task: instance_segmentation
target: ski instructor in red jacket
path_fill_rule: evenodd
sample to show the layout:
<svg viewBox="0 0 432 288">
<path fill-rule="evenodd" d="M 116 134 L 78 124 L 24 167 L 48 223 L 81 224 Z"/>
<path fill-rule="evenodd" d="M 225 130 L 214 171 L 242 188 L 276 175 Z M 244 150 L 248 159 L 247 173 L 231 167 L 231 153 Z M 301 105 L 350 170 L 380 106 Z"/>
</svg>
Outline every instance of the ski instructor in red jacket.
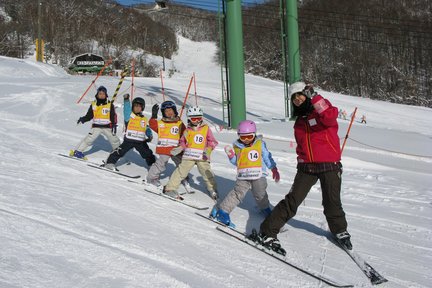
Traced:
<svg viewBox="0 0 432 288">
<path fill-rule="evenodd" d="M 260 227 L 260 232 L 253 231 L 249 237 L 253 240 L 280 253 L 286 252 L 281 248 L 277 235 L 284 224 L 296 214 L 298 206 L 303 202 L 313 185 L 319 180 L 322 192 L 324 212 L 330 230 L 338 242 L 351 251 L 350 235 L 347 231 L 347 224 L 340 197 L 341 187 L 342 164 L 340 163 L 341 155 L 337 121 L 338 109 L 320 95 L 316 94 L 311 86 L 301 82 L 295 82 L 290 87 L 290 92 L 294 115 L 297 116 L 294 126 L 294 132 L 297 145 L 297 173 L 290 191 L 274 208 L 272 212 L 263 222 Z"/>
</svg>

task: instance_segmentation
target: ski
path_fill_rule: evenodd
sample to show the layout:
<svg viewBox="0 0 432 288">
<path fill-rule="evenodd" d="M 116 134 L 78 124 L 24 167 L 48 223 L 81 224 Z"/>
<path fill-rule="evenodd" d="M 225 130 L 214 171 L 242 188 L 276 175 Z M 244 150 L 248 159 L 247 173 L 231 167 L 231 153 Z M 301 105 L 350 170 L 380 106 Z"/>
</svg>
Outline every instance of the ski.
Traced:
<svg viewBox="0 0 432 288">
<path fill-rule="evenodd" d="M 57 153 L 58 156 L 60 156 L 74 160 L 80 161 L 82 162 L 89 163 L 97 165 L 97 163 L 95 163 L 90 161 L 89 162 L 87 158 L 83 158 L 85 159 L 75 157 L 65 154 L 61 153 Z"/>
<path fill-rule="evenodd" d="M 60 156 L 71 159 L 76 160 L 83 162 L 90 163 L 87 158 L 88 157 L 84 158 L 79 158 L 65 154 L 61 153 L 57 153 L 58 156 Z"/>
<path fill-rule="evenodd" d="M 240 234 L 244 235 L 244 233 L 236 229 L 236 225 L 232 223 L 232 225 L 230 226 L 220 222 L 215 219 L 205 215 L 201 214 L 197 212 L 195 212 L 195 214 L 215 223 L 220 225 L 223 226 L 230 228 Z M 280 230 L 279 234 L 280 233 L 283 233 L 287 231 L 288 231 L 288 227 L 287 229 L 284 225 Z"/>
<path fill-rule="evenodd" d="M 339 247 L 346 252 L 361 270 L 369 279 L 372 284 L 375 285 L 387 282 L 388 280 L 381 275 L 369 264 L 356 252 L 353 250 L 348 250 L 335 239 L 336 242 Z"/>
<path fill-rule="evenodd" d="M 181 197 L 180 199 L 170 197 L 170 196 L 165 195 L 162 191 L 158 189 L 158 192 L 154 191 L 145 188 L 145 191 L 155 194 L 160 196 L 171 200 L 189 207 L 199 210 L 206 210 L 210 208 L 207 206 L 200 206 L 197 204 L 191 203 L 185 200 Z"/>
<path fill-rule="evenodd" d="M 132 180 L 127 180 L 130 182 L 142 185 L 144 185 L 144 191 L 147 192 L 163 197 L 176 202 L 195 209 L 200 210 L 206 210 L 210 208 L 207 206 L 201 206 L 197 204 L 189 202 L 183 198 L 179 199 L 173 198 L 163 194 L 162 189 L 162 185 L 161 187 L 157 187 L 153 185 L 149 184 L 147 184 L 144 180 L 140 182 Z"/>
<path fill-rule="evenodd" d="M 195 193 L 195 190 L 192 188 L 191 188 L 189 184 L 186 184 L 186 185 L 182 183 L 182 187 L 183 186 L 185 191 L 183 191 L 179 192 L 179 195 L 191 194 Z M 141 180 L 143 181 L 131 181 L 129 182 L 133 182 L 137 184 L 148 185 L 153 185 L 147 183 L 146 179 Z M 155 187 L 155 189 L 159 189 L 161 192 L 163 187 L 162 185 L 158 187 Z"/>
<path fill-rule="evenodd" d="M 227 225 L 221 222 L 220 222 L 213 218 L 209 217 L 209 215 L 204 215 L 198 212 L 195 212 L 195 214 L 199 216 L 215 223 L 224 227 L 225 227 L 229 228 L 238 233 L 242 235 L 244 235 L 244 233 L 240 231 L 235 228 L 236 227 L 235 224 L 231 223 L 231 225 Z"/>
<path fill-rule="evenodd" d="M 140 178 L 142 176 L 138 175 L 130 175 L 122 173 L 118 171 L 107 169 L 99 165 L 90 163 L 88 164 L 86 164 L 90 167 L 98 169 L 109 172 L 116 174 L 123 177 L 134 179 Z"/>
<path fill-rule="evenodd" d="M 219 231 L 253 247 L 258 250 L 280 261 L 285 264 L 314 278 L 334 287 L 354 287 L 354 285 L 348 284 L 343 284 L 329 278 L 328 277 L 317 272 L 312 271 L 307 268 L 304 268 L 296 264 L 291 263 L 287 258 L 287 257 L 277 253 L 253 241 L 248 239 L 245 234 L 227 227 L 218 226 L 215 228 Z"/>
</svg>

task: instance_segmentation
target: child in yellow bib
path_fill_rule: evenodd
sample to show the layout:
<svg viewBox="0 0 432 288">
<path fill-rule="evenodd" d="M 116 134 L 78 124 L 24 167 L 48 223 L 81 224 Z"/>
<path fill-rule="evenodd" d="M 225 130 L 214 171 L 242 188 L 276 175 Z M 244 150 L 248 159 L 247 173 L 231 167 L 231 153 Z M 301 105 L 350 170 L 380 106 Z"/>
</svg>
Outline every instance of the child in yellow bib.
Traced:
<svg viewBox="0 0 432 288">
<path fill-rule="evenodd" d="M 210 164 L 210 155 L 218 143 L 214 137 L 212 132 L 206 124 L 203 124 L 203 113 L 200 107 L 194 106 L 196 107 L 191 107 L 187 110 L 188 126 L 180 139 L 179 146 L 171 150 L 171 155 L 177 155 L 183 152 L 182 160 L 175 171 L 172 174 L 167 184 L 163 190 L 166 195 L 175 198 L 180 198 L 177 190 L 182 180 L 186 178 L 191 169 L 196 165 L 200 174 L 203 178 L 210 196 L 214 199 L 217 199 L 217 192 L 215 179 Z"/>
<path fill-rule="evenodd" d="M 123 157 L 129 150 L 134 149 L 138 151 L 141 156 L 146 162 L 149 168 L 156 160 L 156 159 L 152 151 L 149 147 L 147 143 L 149 139 L 147 134 L 148 128 L 148 121 L 146 117 L 142 114 L 144 110 L 145 106 L 145 102 L 143 98 L 137 97 L 132 102 L 132 112 L 129 119 L 125 133 L 123 142 L 118 148 L 111 152 L 105 164 L 105 168 L 115 170 L 115 165 L 119 159 Z"/>
<path fill-rule="evenodd" d="M 92 145 L 95 140 L 102 134 L 107 138 L 114 150 L 120 146 L 120 140 L 116 135 L 116 130 L 117 119 L 114 106 L 112 102 L 108 100 L 107 90 L 104 86 L 100 86 L 97 90 L 97 92 L 95 96 L 96 100 L 92 102 L 85 116 L 79 118 L 76 124 L 82 124 L 88 121 L 93 120 L 91 131 L 87 135 L 78 145 L 75 150 L 71 150 L 70 156 L 85 159 L 83 152 L 87 149 L 87 147 Z"/>
<path fill-rule="evenodd" d="M 273 178 L 277 183 L 280 178 L 279 173 L 277 169 L 276 164 L 267 148 L 265 143 L 262 139 L 262 136 L 256 136 L 256 126 L 254 121 L 246 120 L 239 123 L 238 130 L 239 139 L 233 143 L 234 149 L 230 146 L 226 146 L 225 149 L 231 163 L 237 166 L 237 179 L 234 187 L 221 202 L 212 209 L 210 216 L 227 225 L 233 226 L 229 215 L 232 211 L 244 198 L 246 193 L 251 190 L 258 207 L 266 215 L 270 214 L 271 210 L 266 189 L 267 185 L 266 177 L 267 175 L 267 168 L 271 170 L 273 174 Z"/>
</svg>

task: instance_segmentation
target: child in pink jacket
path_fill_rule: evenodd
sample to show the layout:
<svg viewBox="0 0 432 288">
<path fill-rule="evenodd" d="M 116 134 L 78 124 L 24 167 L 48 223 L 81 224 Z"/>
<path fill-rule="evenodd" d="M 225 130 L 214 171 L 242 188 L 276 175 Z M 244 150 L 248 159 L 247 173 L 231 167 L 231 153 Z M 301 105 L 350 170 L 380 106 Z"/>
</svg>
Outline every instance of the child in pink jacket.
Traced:
<svg viewBox="0 0 432 288">
<path fill-rule="evenodd" d="M 183 152 L 182 161 L 171 176 L 163 191 L 166 195 L 174 198 L 181 199 L 177 191 L 177 190 L 180 185 L 182 180 L 186 178 L 188 174 L 195 164 L 197 166 L 199 171 L 205 182 L 210 197 L 216 200 L 218 197 L 214 174 L 211 169 L 210 162 L 210 155 L 218 143 L 208 125 L 203 124 L 203 112 L 200 107 L 194 106 L 187 109 L 188 127 L 184 132 L 180 140 L 179 146 L 171 150 L 171 155 L 177 155 Z"/>
</svg>

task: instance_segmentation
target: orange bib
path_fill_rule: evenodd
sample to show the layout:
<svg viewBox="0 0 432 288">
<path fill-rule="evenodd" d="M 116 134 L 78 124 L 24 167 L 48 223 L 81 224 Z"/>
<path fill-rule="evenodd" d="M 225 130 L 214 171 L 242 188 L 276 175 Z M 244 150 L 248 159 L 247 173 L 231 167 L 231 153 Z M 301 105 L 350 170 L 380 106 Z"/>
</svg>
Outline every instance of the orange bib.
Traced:
<svg viewBox="0 0 432 288">
<path fill-rule="evenodd" d="M 166 122 L 159 120 L 158 123 L 158 141 L 157 146 L 160 147 L 175 147 L 179 145 L 180 133 L 179 135 L 181 124 L 182 126 L 182 121 L 172 122 Z"/>
</svg>

